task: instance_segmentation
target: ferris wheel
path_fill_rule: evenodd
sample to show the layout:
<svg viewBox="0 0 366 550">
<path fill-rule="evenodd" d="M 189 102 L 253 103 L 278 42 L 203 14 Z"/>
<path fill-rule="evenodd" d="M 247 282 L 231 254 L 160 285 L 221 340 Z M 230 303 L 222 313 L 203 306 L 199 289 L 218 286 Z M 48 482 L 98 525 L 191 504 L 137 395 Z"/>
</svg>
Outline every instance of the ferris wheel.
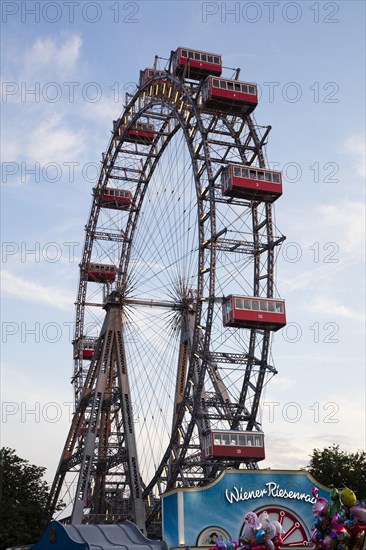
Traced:
<svg viewBox="0 0 366 550">
<path fill-rule="evenodd" d="M 70 476 L 75 475 L 71 521 L 110 522 L 121 518 L 134 520 L 143 531 L 152 533 L 160 521 L 160 493 L 178 486 L 198 486 L 213 480 L 227 467 L 257 468 L 258 461 L 264 458 L 264 441 L 260 421 L 260 403 L 263 387 L 277 371 L 271 363 L 270 346 L 272 333 L 285 325 L 285 304 L 276 294 L 274 275 L 276 251 L 284 238 L 275 228 L 271 205 L 282 193 L 281 174 L 267 168 L 264 151 L 270 127 L 258 128 L 250 116 L 257 104 L 256 84 L 238 81 L 239 71 L 231 79 L 223 78 L 221 56 L 178 47 L 163 70 L 151 67 L 141 71 L 136 93 L 129 97 L 123 112 L 113 124 L 108 148 L 103 157 L 99 181 L 95 188 L 85 237 L 76 307 L 74 346 L 74 371 L 75 413 L 51 492 L 52 508 L 71 486 Z"/>
</svg>

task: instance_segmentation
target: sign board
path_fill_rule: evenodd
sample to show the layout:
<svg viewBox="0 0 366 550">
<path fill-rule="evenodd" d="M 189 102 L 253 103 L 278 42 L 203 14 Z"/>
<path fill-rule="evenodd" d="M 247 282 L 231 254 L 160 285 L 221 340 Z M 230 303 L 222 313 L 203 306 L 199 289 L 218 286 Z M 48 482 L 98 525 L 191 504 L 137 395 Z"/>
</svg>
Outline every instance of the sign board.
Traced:
<svg viewBox="0 0 366 550">
<path fill-rule="evenodd" d="M 329 498 L 330 489 L 321 485 L 308 473 L 301 471 L 247 470 L 227 470 L 211 484 L 201 488 L 188 488 L 172 490 L 163 495 L 163 538 L 170 547 L 213 545 L 209 535 L 215 531 L 221 540 L 230 539 L 238 541 L 244 526 L 244 516 L 248 511 L 259 513 L 267 510 L 272 520 L 280 521 L 284 531 L 284 546 L 304 546 L 309 539 L 313 522 L 312 506 L 315 502 L 312 492 L 312 487 L 318 487 L 320 497 Z"/>
</svg>

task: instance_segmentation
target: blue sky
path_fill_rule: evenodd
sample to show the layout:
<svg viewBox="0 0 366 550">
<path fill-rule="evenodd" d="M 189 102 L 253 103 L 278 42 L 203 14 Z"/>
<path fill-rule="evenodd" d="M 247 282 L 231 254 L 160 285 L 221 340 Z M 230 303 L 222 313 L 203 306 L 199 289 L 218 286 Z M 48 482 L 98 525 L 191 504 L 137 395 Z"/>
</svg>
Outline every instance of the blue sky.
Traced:
<svg viewBox="0 0 366 550">
<path fill-rule="evenodd" d="M 284 194 L 275 207 L 275 224 L 287 238 L 277 260 L 277 286 L 287 305 L 288 327 L 275 335 L 272 353 L 278 375 L 267 385 L 262 404 L 262 421 L 267 443 L 267 458 L 264 465 L 273 468 L 297 468 L 306 464 L 312 449 L 339 443 L 346 452 L 365 448 L 364 285 L 364 177 L 365 123 L 364 100 L 365 3 L 361 2 L 119 2 L 107 0 L 103 2 L 2 2 L 2 182 L 2 357 L 1 374 L 2 396 L 1 445 L 9 446 L 34 463 L 48 467 L 47 478 L 52 479 L 67 432 L 73 396 L 69 380 L 72 374 L 72 329 L 79 263 L 97 168 L 109 140 L 112 121 L 120 114 L 125 91 L 133 91 L 140 69 L 151 66 L 155 55 L 168 58 L 170 51 L 182 45 L 222 54 L 225 67 L 241 67 L 241 79 L 259 83 L 261 98 L 254 115 L 258 124 L 272 125 L 267 152 L 269 163 L 284 171 Z"/>
</svg>

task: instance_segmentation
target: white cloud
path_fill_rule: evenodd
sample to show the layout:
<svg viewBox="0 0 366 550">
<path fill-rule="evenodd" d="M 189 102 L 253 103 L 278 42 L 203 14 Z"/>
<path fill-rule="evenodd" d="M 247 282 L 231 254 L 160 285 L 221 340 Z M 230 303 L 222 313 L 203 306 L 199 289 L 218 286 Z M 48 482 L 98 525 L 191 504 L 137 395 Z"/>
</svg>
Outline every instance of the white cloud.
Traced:
<svg viewBox="0 0 366 550">
<path fill-rule="evenodd" d="M 76 90 L 80 89 L 79 83 L 82 66 L 80 62 L 82 43 L 81 37 L 77 34 L 61 34 L 55 37 L 37 38 L 27 49 L 20 50 L 19 46 L 7 52 L 7 60 L 11 68 L 3 82 L 17 91 L 13 95 L 9 93 L 7 97 L 8 108 L 4 122 L 8 129 L 9 138 L 2 145 L 2 156 L 7 162 L 25 161 L 38 162 L 43 166 L 47 163 L 58 163 L 78 160 L 88 146 L 87 136 L 74 121 L 75 105 L 70 100 L 70 92 L 63 82 L 71 81 L 78 85 Z M 49 92 L 51 97 L 59 97 L 56 102 L 47 100 Z M 51 91 L 45 93 L 45 86 L 51 86 Z M 15 102 L 20 106 L 15 109 L 10 106 Z M 73 119 L 67 115 L 73 110 Z M 28 128 L 25 136 L 23 128 Z"/>
<path fill-rule="evenodd" d="M 287 292 L 291 292 L 308 288 L 314 288 L 315 284 L 319 287 L 320 282 L 329 282 L 329 275 L 328 264 L 317 264 L 317 268 L 305 271 L 296 276 L 292 276 L 287 279 L 284 277 L 281 278 L 281 285 Z M 332 264 L 332 276 L 334 277 L 336 273 L 344 269 L 344 265 L 341 263 L 337 263 L 336 265 Z"/>
<path fill-rule="evenodd" d="M 88 141 L 83 130 L 73 130 L 60 114 L 47 117 L 43 114 L 43 118 L 39 122 L 39 118 L 27 117 L 27 125 L 30 129 L 28 133 L 28 139 L 20 148 L 18 144 L 22 142 L 21 130 L 16 129 L 9 140 L 3 141 L 1 149 L 2 156 L 5 162 L 27 162 L 26 168 L 32 169 L 38 163 L 42 168 L 49 164 L 57 163 L 64 167 L 64 163 L 78 161 L 82 158 L 85 158 L 85 153 Z M 51 172 L 52 166 L 49 167 L 50 172 L 47 177 L 52 178 Z M 18 173 L 21 171 L 27 172 L 19 167 Z M 53 167 L 54 172 L 57 169 Z"/>
<path fill-rule="evenodd" d="M 275 394 L 275 390 L 276 390 L 282 393 L 282 392 L 286 392 L 294 386 L 296 382 L 296 378 L 284 375 L 279 376 L 281 377 L 275 376 L 271 382 L 271 390 L 273 390 L 273 394 Z M 296 361 L 298 361 L 298 357 L 296 357 Z"/>
<path fill-rule="evenodd" d="M 52 376 L 42 376 L 37 368 L 30 376 L 30 369 L 18 364 L 15 369 L 13 360 L 11 365 L 2 364 L 2 371 L 3 404 L 2 413 L 2 445 L 16 449 L 17 454 L 37 465 L 47 467 L 46 478 L 48 482 L 52 481 L 72 417 L 73 407 L 73 392 L 67 376 L 72 373 L 67 361 L 63 366 L 60 361 L 57 380 L 54 372 Z M 49 453 L 44 453 L 44 447 L 33 443 L 40 440 L 48 441 Z M 52 355 L 49 351 L 49 356 L 43 353 L 42 358 L 50 363 Z M 23 362 L 27 365 L 27 361 Z"/>
<path fill-rule="evenodd" d="M 115 102 L 112 97 L 108 97 L 103 94 L 99 101 L 93 102 L 86 102 L 84 110 L 82 114 L 90 120 L 96 120 L 101 121 L 106 123 L 106 130 L 102 138 L 106 141 L 111 134 L 108 134 L 108 130 L 112 130 L 112 121 L 117 119 L 121 113 L 120 103 Z"/>
<path fill-rule="evenodd" d="M 3 72 L 2 89 L 6 95 L 6 103 L 31 103 L 32 90 L 38 90 L 42 91 L 44 83 L 60 85 L 69 79 L 74 81 L 76 76 L 80 78 L 81 68 L 80 64 L 82 47 L 82 40 L 79 34 L 62 33 L 57 36 L 39 38 L 32 42 L 20 45 L 19 40 L 9 45 L 3 57 L 4 68 Z M 42 93 L 37 103 L 43 104 Z"/>
<path fill-rule="evenodd" d="M 363 265 L 364 261 L 365 241 L 365 206 L 363 201 L 346 200 L 341 203 L 336 203 L 321 205 L 314 209 L 310 220 L 308 211 L 297 211 L 292 220 L 292 237 L 290 242 L 284 244 L 282 256 L 287 264 L 285 271 L 281 278 L 281 284 L 288 292 L 310 288 L 319 287 L 319 283 L 329 283 L 331 276 L 333 283 L 335 277 L 341 277 L 352 268 L 356 274 L 358 265 Z M 305 227 L 310 229 L 304 232 Z"/>
<path fill-rule="evenodd" d="M 27 149 L 27 156 L 33 161 L 39 162 L 42 166 L 48 163 L 60 163 L 73 161 L 79 159 L 85 148 L 86 141 L 82 131 L 73 132 L 58 114 L 43 121 L 31 132 L 29 143 Z"/>
<path fill-rule="evenodd" d="M 30 302 L 42 303 L 60 310 L 69 310 L 74 298 L 71 294 L 69 294 L 58 287 L 47 287 L 42 285 L 12 274 L 6 271 L 2 271 L 2 291 L 4 294 L 8 294 L 18 299 Z"/>
<path fill-rule="evenodd" d="M 266 438 L 265 442 L 266 446 L 266 460 L 259 466 L 262 468 L 281 469 L 298 469 L 302 466 L 306 465 L 307 461 L 303 446 L 292 437 L 278 432 L 266 432 Z"/>
<path fill-rule="evenodd" d="M 304 235 L 303 228 L 307 226 L 309 222 L 309 213 L 305 212 L 303 217 L 299 211 L 297 218 L 297 222 L 294 226 L 301 236 L 300 243 L 307 249 L 313 246 L 312 252 L 314 258 L 316 253 L 314 249 L 314 238 L 322 247 L 327 246 L 323 251 L 323 256 L 327 257 L 329 263 L 333 263 L 333 258 L 338 256 L 336 252 L 331 246 L 332 242 L 340 247 L 342 252 L 352 253 L 359 252 L 365 239 L 365 205 L 363 200 L 344 200 L 340 203 L 334 203 L 321 205 L 314 209 L 311 221 L 311 230 Z"/>
<path fill-rule="evenodd" d="M 69 35 L 63 35 L 59 38 L 54 38 L 37 39 L 32 46 L 26 53 L 24 57 L 25 66 L 32 67 L 32 72 L 47 69 L 49 77 L 49 69 L 66 72 L 74 68 L 80 57 L 82 42 L 80 35 L 71 34 Z"/>
<path fill-rule="evenodd" d="M 363 244 L 365 240 L 365 205 L 363 201 L 345 201 L 340 204 L 332 204 L 319 207 L 318 212 L 320 223 L 320 229 L 326 230 L 329 235 L 334 235 L 334 241 L 338 243 L 345 251 L 350 253 L 359 252 L 364 249 Z"/>
<path fill-rule="evenodd" d="M 365 137 L 360 135 L 353 134 L 347 138 L 344 143 L 345 149 L 348 154 L 355 159 L 356 165 L 356 173 L 364 179 L 366 176 L 366 167 L 365 154 L 366 148 Z"/>
<path fill-rule="evenodd" d="M 365 419 L 364 394 L 360 401 L 356 392 L 345 382 L 343 391 L 337 392 L 330 391 L 331 381 L 325 394 L 314 393 L 308 401 L 301 401 L 295 402 L 291 396 L 288 401 L 279 401 L 272 409 L 274 416 L 270 422 L 267 408 L 263 421 L 263 429 L 266 435 L 266 460 L 261 466 L 276 469 L 290 468 L 295 469 L 307 464 L 314 448 L 322 449 L 336 443 L 342 445 L 347 452 L 354 452 L 365 447 Z M 357 425 L 358 429 L 353 431 L 353 425 Z"/>
<path fill-rule="evenodd" d="M 333 299 L 318 298 L 314 300 L 310 307 L 310 305 L 305 306 L 308 310 L 327 316 L 333 316 L 336 318 L 344 318 L 349 319 L 360 322 L 363 322 L 365 319 L 363 314 L 353 310 L 350 308 L 340 303 Z"/>
</svg>

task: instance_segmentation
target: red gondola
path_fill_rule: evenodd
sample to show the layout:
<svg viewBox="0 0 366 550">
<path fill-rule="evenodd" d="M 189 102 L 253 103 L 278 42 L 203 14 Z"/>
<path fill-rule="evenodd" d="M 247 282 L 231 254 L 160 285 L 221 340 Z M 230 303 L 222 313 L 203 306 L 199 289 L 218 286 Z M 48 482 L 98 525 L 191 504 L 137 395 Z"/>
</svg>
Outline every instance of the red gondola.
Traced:
<svg viewBox="0 0 366 550">
<path fill-rule="evenodd" d="M 91 360 L 93 358 L 95 351 L 94 349 L 83 349 L 82 353 L 84 361 L 85 360 Z"/>
<path fill-rule="evenodd" d="M 132 195 L 131 191 L 120 189 L 106 187 L 102 192 L 100 202 L 101 207 L 106 208 L 120 210 L 128 210 L 132 203 Z"/>
<path fill-rule="evenodd" d="M 223 171 L 221 175 L 222 193 L 225 196 L 243 198 L 249 200 L 259 200 L 267 202 L 273 202 L 282 195 L 282 176 L 280 172 L 251 167 L 243 165 L 229 164 Z"/>
<path fill-rule="evenodd" d="M 137 121 L 133 127 L 128 130 L 124 137 L 124 141 L 135 143 L 139 143 L 147 145 L 153 143 L 155 136 L 155 128 L 152 124 L 144 123 Z M 115 133 L 117 130 L 117 136 L 119 139 L 125 129 L 126 126 L 120 125 L 120 121 L 113 121 L 114 128 L 113 129 Z"/>
<path fill-rule="evenodd" d="M 220 76 L 222 72 L 222 59 L 220 55 L 204 52 L 192 50 L 180 47 L 173 53 L 172 64 L 173 75 L 181 77 L 184 73 L 187 78 L 197 80 L 203 79 L 209 75 L 213 75 Z"/>
<path fill-rule="evenodd" d="M 203 85 L 201 94 L 202 102 L 202 108 L 204 112 L 210 112 L 219 110 L 224 113 L 233 114 L 248 115 L 254 110 L 258 103 L 258 99 L 257 86 L 254 84 L 241 82 L 234 80 L 229 80 L 221 78 L 208 77 Z"/>
<path fill-rule="evenodd" d="M 152 68 L 146 68 L 145 70 L 141 70 L 140 73 L 139 83 L 140 87 L 142 87 L 154 77 L 158 76 L 162 76 L 168 74 L 166 71 L 155 70 Z"/>
<path fill-rule="evenodd" d="M 83 337 L 85 338 L 80 339 L 74 343 L 74 359 L 78 359 L 91 360 L 94 356 L 97 338 L 87 337 Z"/>
<path fill-rule="evenodd" d="M 83 338 L 82 343 L 81 341 L 82 352 L 82 356 L 84 360 L 90 360 L 93 358 L 95 351 L 97 340 L 96 338 Z"/>
<path fill-rule="evenodd" d="M 231 295 L 224 299 L 223 306 L 223 322 L 224 326 L 242 328 L 266 329 L 276 331 L 285 326 L 286 322 L 285 304 L 284 300 L 253 297 L 233 296 Z"/>
<path fill-rule="evenodd" d="M 203 455 L 205 459 L 220 458 L 236 458 L 257 461 L 265 459 L 264 434 L 260 432 L 246 431 L 233 431 L 211 430 L 204 435 L 203 440 Z"/>
<path fill-rule="evenodd" d="M 86 271 L 86 275 L 87 281 L 101 283 L 109 283 L 114 282 L 116 275 L 116 266 L 107 264 L 90 263 L 87 267 Z"/>
</svg>

